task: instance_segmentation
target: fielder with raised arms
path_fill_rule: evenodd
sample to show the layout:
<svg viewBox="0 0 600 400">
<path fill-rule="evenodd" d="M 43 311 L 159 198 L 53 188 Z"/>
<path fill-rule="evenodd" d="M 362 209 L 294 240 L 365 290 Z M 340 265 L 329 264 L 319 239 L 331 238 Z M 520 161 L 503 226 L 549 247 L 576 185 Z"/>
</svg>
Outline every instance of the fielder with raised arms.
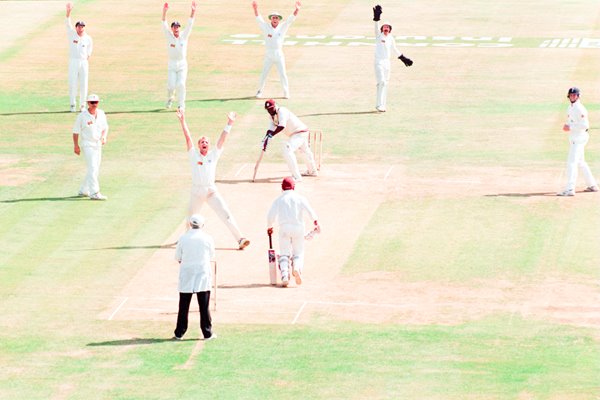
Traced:
<svg viewBox="0 0 600 400">
<path fill-rule="evenodd" d="M 70 17 L 73 6 L 70 2 L 66 4 L 66 17 L 65 21 L 67 32 L 67 36 L 69 43 L 69 68 L 68 72 L 70 111 L 77 112 L 76 96 L 79 88 L 80 102 L 79 112 L 85 109 L 88 88 L 89 66 L 89 59 L 93 50 L 93 40 L 85 31 L 85 23 L 82 21 L 77 21 L 74 29 L 72 25 Z"/>
<path fill-rule="evenodd" d="M 166 15 L 169 8 L 168 3 L 164 3 L 162 14 L 162 28 L 167 41 L 168 59 L 168 98 L 165 107 L 171 108 L 175 93 L 177 91 L 178 103 L 178 108 L 185 111 L 186 89 L 186 83 L 188 70 L 187 57 L 187 51 L 188 39 L 191 33 L 194 21 L 196 10 L 196 2 L 192 0 L 191 11 L 187 26 L 184 30 L 180 32 L 180 24 L 177 20 L 172 22 L 169 29 L 166 20 Z"/>
<path fill-rule="evenodd" d="M 216 144 L 216 148 L 209 151 L 210 145 L 208 137 L 202 136 L 198 141 L 198 149 L 195 148 L 186 122 L 184 112 L 178 109 L 176 114 L 181 124 L 186 143 L 189 160 L 192 171 L 192 187 L 189 206 L 188 218 L 199 212 L 204 203 L 207 203 L 215 212 L 228 228 L 236 240 L 241 251 L 250 244 L 249 240 L 244 238 L 234 218 L 216 187 L 215 182 L 216 169 L 218 161 L 223 151 L 223 146 L 236 118 L 236 114 L 233 112 L 228 113 L 228 121 L 221 134 Z"/>
<path fill-rule="evenodd" d="M 379 4 L 373 8 L 375 35 L 376 42 L 375 51 L 375 73 L 377 82 L 376 111 L 386 112 L 387 91 L 390 75 L 391 65 L 390 60 L 392 48 L 397 55 L 399 59 L 408 67 L 412 65 L 413 61 L 403 55 L 398 49 L 394 38 L 391 34 L 392 26 L 389 22 L 385 22 L 380 26 L 380 19 L 382 12 L 382 8 Z"/>
<path fill-rule="evenodd" d="M 275 64 L 278 70 L 280 79 L 284 91 L 283 98 L 290 98 L 288 78 L 286 72 L 285 57 L 282 49 L 287 31 L 291 25 L 295 20 L 301 6 L 301 1 L 295 1 L 295 11 L 285 21 L 281 22 L 283 18 L 281 14 L 277 12 L 273 12 L 268 16 L 270 23 L 265 22 L 263 18 L 258 12 L 258 6 L 256 1 L 252 1 L 252 5 L 256 19 L 264 36 L 266 50 L 263 68 L 260 79 L 259 87 L 255 97 L 262 98 L 267 76 L 273 64 Z"/>
</svg>

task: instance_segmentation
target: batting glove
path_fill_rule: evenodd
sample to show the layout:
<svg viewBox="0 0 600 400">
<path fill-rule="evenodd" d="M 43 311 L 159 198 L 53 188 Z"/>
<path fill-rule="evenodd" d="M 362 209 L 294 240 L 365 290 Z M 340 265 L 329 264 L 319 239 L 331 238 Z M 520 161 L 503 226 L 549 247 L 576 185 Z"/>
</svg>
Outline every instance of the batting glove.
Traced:
<svg viewBox="0 0 600 400">
<path fill-rule="evenodd" d="M 400 55 L 398 58 L 404 63 L 406 67 L 409 67 L 413 65 L 413 61 L 410 59 L 404 56 L 405 55 Z"/>
<path fill-rule="evenodd" d="M 374 17 L 373 16 L 373 21 L 380 21 L 380 17 L 382 13 L 382 8 L 380 5 L 376 5 L 373 9 L 373 13 Z"/>
</svg>

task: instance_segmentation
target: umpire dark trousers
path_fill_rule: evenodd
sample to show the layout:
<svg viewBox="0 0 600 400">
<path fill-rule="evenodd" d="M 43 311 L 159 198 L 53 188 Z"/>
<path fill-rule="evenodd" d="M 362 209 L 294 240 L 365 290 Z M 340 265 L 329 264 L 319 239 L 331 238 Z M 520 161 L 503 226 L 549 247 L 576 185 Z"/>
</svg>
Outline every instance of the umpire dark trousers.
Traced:
<svg viewBox="0 0 600 400">
<path fill-rule="evenodd" d="M 205 339 L 212 337 L 212 322 L 209 307 L 210 295 L 210 291 L 196 292 L 199 307 L 200 319 L 200 328 Z M 188 316 L 190 304 L 194 293 L 179 293 L 179 308 L 176 328 L 174 334 L 179 338 L 183 337 L 188 327 Z"/>
</svg>

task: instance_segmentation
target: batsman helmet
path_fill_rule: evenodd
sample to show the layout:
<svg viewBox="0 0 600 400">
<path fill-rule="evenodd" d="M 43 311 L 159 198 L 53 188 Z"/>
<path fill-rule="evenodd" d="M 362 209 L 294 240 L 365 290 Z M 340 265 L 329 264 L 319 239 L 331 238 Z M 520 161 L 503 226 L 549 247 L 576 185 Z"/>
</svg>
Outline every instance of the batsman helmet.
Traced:
<svg viewBox="0 0 600 400">
<path fill-rule="evenodd" d="M 567 97 L 568 97 L 572 94 L 577 94 L 575 95 L 580 96 L 580 89 L 576 87 L 573 87 L 569 88 Z"/>
<path fill-rule="evenodd" d="M 384 26 L 387 25 L 389 27 L 390 31 L 390 34 L 392 30 L 392 26 L 390 22 L 386 21 L 385 21 L 381 24 L 380 31 L 382 31 Z"/>
<path fill-rule="evenodd" d="M 273 99 L 269 99 L 265 101 L 265 109 L 273 108 L 276 107 L 276 104 L 274 100 Z"/>
<path fill-rule="evenodd" d="M 286 191 L 287 190 L 294 190 L 295 186 L 295 182 L 293 177 L 285 177 L 282 182 L 282 190 Z"/>
<path fill-rule="evenodd" d="M 191 216 L 189 220 L 191 226 L 195 228 L 201 229 L 204 226 L 205 222 L 205 218 L 198 214 L 195 214 Z"/>
</svg>

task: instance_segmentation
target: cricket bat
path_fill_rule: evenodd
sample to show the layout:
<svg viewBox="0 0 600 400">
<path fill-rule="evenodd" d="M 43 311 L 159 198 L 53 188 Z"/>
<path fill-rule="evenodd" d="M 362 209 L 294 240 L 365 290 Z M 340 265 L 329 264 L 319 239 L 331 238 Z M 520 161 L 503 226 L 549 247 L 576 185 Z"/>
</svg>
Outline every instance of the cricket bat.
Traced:
<svg viewBox="0 0 600 400">
<path fill-rule="evenodd" d="M 276 285 L 277 283 L 277 260 L 275 250 L 273 249 L 272 242 L 272 236 L 273 235 L 269 234 L 269 245 L 268 256 L 269 268 L 270 284 L 272 285 Z"/>
</svg>

